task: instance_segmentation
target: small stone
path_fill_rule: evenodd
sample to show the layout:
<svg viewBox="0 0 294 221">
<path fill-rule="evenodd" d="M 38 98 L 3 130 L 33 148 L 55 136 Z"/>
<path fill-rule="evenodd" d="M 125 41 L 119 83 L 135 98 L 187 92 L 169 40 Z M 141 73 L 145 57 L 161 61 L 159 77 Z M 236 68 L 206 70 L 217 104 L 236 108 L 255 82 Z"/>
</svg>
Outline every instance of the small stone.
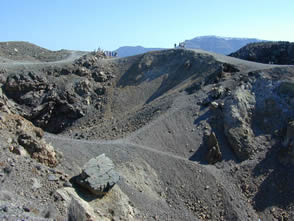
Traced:
<svg viewBox="0 0 294 221">
<path fill-rule="evenodd" d="M 52 168 L 49 168 L 49 171 L 54 174 L 56 174 L 56 170 Z"/>
<path fill-rule="evenodd" d="M 26 207 L 28 206 L 24 206 L 22 207 L 25 212 L 30 212 L 30 208 Z"/>
<path fill-rule="evenodd" d="M 3 169 L 4 173 L 9 174 L 11 173 L 12 169 L 11 167 L 7 166 Z"/>
<path fill-rule="evenodd" d="M 6 205 L 1 208 L 3 212 L 8 212 L 8 207 Z"/>
<path fill-rule="evenodd" d="M 36 165 L 36 169 L 39 170 L 43 169 L 42 168 L 41 165 Z"/>
<path fill-rule="evenodd" d="M 213 109 L 217 109 L 219 106 L 220 105 L 216 102 L 214 101 L 210 103 L 210 108 Z"/>
<path fill-rule="evenodd" d="M 58 177 L 52 174 L 49 174 L 48 177 L 48 181 L 57 181 L 58 179 Z"/>
<path fill-rule="evenodd" d="M 25 157 L 29 156 L 27 152 L 22 146 L 17 146 L 19 147 L 11 147 L 12 152 L 18 155 Z M 13 166 L 15 165 L 10 164 Z"/>
<path fill-rule="evenodd" d="M 207 190 L 211 187 L 208 185 L 207 185 L 205 186 L 205 190 Z"/>
<path fill-rule="evenodd" d="M 66 181 L 66 177 L 64 176 L 60 176 L 60 180 L 62 181 Z"/>
<path fill-rule="evenodd" d="M 35 189 L 38 189 L 42 187 L 41 183 L 40 182 L 37 178 L 33 178 L 31 179 L 33 182 L 33 187 L 31 188 Z"/>
</svg>

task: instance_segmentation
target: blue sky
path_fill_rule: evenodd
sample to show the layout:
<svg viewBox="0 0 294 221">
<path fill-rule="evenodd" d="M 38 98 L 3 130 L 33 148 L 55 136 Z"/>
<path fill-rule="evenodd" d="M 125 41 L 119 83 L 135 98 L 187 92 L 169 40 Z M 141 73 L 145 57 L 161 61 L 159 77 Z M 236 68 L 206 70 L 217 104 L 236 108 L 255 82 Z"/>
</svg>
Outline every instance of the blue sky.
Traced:
<svg viewBox="0 0 294 221">
<path fill-rule="evenodd" d="M 114 50 L 121 46 L 132 46 L 141 45 L 147 47 L 173 47 L 173 44 L 202 35 L 214 35 L 230 37 L 254 37 L 267 40 L 279 40 L 294 41 L 294 0 L 248 0 L 244 1 L 228 0 L 209 0 L 205 1 L 191 0 L 64 0 L 2 0 L 0 18 L 0 41 L 28 41 L 52 50 L 66 49 L 87 50 L 92 50 L 100 47 L 107 50 Z"/>
</svg>

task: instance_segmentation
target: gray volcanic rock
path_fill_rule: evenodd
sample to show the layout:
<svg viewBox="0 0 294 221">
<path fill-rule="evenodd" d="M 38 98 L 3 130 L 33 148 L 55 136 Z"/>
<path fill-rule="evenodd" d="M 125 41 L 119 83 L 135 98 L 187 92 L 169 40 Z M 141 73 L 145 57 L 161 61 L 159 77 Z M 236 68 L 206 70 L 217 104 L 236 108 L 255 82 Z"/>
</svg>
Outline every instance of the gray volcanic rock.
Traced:
<svg viewBox="0 0 294 221">
<path fill-rule="evenodd" d="M 288 75 L 286 69 L 280 73 L 276 71 L 277 76 L 271 76 L 262 72 L 253 72 L 249 75 L 254 75 L 255 79 L 253 78 L 245 84 L 235 90 L 232 95 L 226 98 L 224 104 L 224 131 L 228 141 L 233 150 L 240 160 L 246 160 L 255 153 L 260 145 L 258 142 L 258 136 L 261 134 L 272 134 L 276 131 L 284 130 L 288 126 L 288 133 L 284 141 L 284 146 L 287 146 L 292 138 L 292 133 L 291 124 L 287 124 L 294 118 L 293 105 L 294 105 L 293 94 L 294 85 L 291 81 L 279 80 L 281 75 Z"/>
<path fill-rule="evenodd" d="M 98 62 L 105 57 L 102 52 L 97 52 L 93 53 L 89 53 L 74 61 L 74 63 L 60 66 L 46 66 L 40 70 L 36 69 L 29 71 L 24 71 L 9 73 L 5 71 L 0 72 L 1 77 L 0 81 L 3 82 L 3 92 L 7 97 L 15 102 L 18 109 L 18 113 L 46 131 L 53 133 L 60 133 L 68 127 L 72 125 L 76 120 L 84 116 L 87 112 L 91 105 L 101 106 L 106 89 L 110 85 L 110 81 L 114 76 L 110 71 L 99 67 Z M 0 98 L 2 95 L 1 89 Z"/>
<path fill-rule="evenodd" d="M 253 140 L 254 135 L 252 130 L 250 126 L 251 122 L 252 111 L 254 107 L 255 103 L 255 97 L 247 90 L 240 88 L 235 91 L 233 95 L 226 100 L 224 106 L 224 125 L 225 133 L 232 148 L 239 159 L 243 160 L 248 159 L 253 152 L 255 148 Z"/>
<path fill-rule="evenodd" d="M 3 86 L 4 90 L 8 97 L 13 99 L 17 103 L 22 106 L 20 110 L 21 115 L 32 121 L 36 125 L 45 129 L 51 132 L 59 132 L 71 122 L 83 116 L 83 110 L 84 106 L 81 99 L 76 94 L 57 88 L 55 84 L 49 82 L 47 78 L 41 74 L 29 71 L 31 72 L 10 75 Z"/>
<path fill-rule="evenodd" d="M 118 182 L 120 177 L 114 168 L 114 164 L 113 164 L 112 160 L 105 156 L 105 154 L 102 154 L 97 157 L 93 158 L 84 165 L 82 173 L 76 178 L 76 182 L 83 187 L 87 189 L 94 194 L 99 196 L 104 195 Z"/>
<path fill-rule="evenodd" d="M 97 63 L 98 60 L 106 58 L 106 56 L 102 51 L 98 51 L 96 52 L 92 52 L 85 55 L 76 60 L 75 63 L 76 65 L 81 66 L 88 68 L 92 67 L 93 66 Z M 81 68 L 80 71 L 82 70 Z"/>
</svg>

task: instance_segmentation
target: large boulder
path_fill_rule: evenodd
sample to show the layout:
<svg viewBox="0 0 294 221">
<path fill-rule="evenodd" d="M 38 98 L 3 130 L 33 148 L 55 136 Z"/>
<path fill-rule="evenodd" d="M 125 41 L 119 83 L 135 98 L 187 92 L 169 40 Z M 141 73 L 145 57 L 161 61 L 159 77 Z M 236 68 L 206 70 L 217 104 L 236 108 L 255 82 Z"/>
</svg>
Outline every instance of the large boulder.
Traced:
<svg viewBox="0 0 294 221">
<path fill-rule="evenodd" d="M 106 194 L 119 180 L 119 175 L 116 171 L 113 163 L 111 159 L 105 156 L 105 154 L 102 154 L 95 158 L 93 158 L 84 165 L 82 172 L 75 180 L 77 184 L 87 189 L 95 195 L 100 196 L 102 196 Z"/>
</svg>

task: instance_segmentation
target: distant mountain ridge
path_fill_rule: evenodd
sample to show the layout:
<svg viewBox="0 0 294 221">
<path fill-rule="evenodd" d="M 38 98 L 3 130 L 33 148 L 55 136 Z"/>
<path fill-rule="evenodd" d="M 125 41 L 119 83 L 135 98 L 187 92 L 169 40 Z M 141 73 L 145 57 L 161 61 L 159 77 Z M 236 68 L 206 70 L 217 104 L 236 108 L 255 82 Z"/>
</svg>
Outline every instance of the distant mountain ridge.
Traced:
<svg viewBox="0 0 294 221">
<path fill-rule="evenodd" d="M 119 57 L 126 57 L 141 54 L 145 53 L 150 51 L 163 50 L 163 48 L 147 48 L 140 46 L 125 46 L 121 47 L 114 51 L 116 51 L 117 52 Z"/>
<path fill-rule="evenodd" d="M 194 38 L 193 39 L 184 41 L 185 45 L 186 48 L 197 49 L 201 49 L 203 50 L 217 53 L 227 55 L 234 52 L 238 50 L 244 46 L 250 43 L 261 42 L 265 40 L 259 40 L 261 39 L 251 38 L 240 38 L 224 37 L 216 36 L 210 35 L 212 36 L 202 36 Z"/>
<path fill-rule="evenodd" d="M 208 36 L 202 36 L 196 37 L 190 40 L 186 40 L 184 41 L 185 45 L 186 48 L 197 49 L 201 49 L 203 50 L 217 53 L 227 55 L 236 51 L 248 44 L 250 43 L 261 42 L 266 41 L 254 38 L 241 38 L 227 37 L 223 37 L 211 35 Z M 125 46 L 119 48 L 115 50 L 118 54 L 119 57 L 124 57 L 131 56 L 157 50 L 162 50 L 165 48 L 147 48 L 140 46 Z"/>
</svg>

